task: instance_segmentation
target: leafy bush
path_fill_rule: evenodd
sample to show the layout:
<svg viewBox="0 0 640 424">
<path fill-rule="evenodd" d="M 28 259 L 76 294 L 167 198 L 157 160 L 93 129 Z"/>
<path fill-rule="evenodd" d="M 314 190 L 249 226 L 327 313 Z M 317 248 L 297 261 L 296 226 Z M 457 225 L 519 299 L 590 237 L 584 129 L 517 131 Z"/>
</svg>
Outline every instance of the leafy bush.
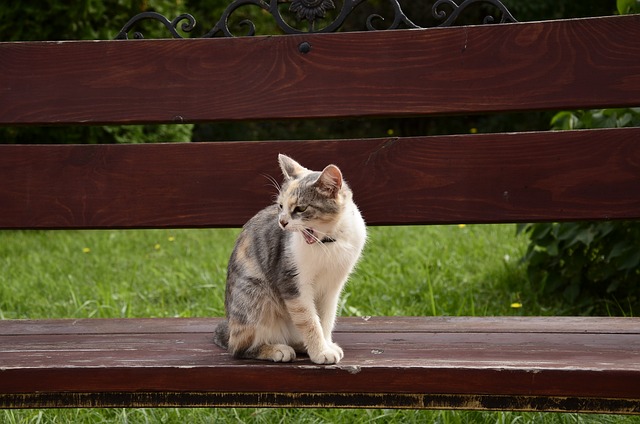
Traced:
<svg viewBox="0 0 640 424">
<path fill-rule="evenodd" d="M 626 298 L 633 303 L 638 303 L 638 281 L 640 277 L 640 224 L 636 222 L 574 222 L 572 223 L 544 223 L 520 225 L 519 231 L 529 233 L 530 243 L 524 259 L 528 264 L 528 274 L 530 281 L 539 286 L 542 292 L 550 295 L 561 293 L 565 300 L 587 312 L 592 310 L 600 298 Z"/>
<path fill-rule="evenodd" d="M 640 12 L 640 0 L 617 0 L 617 8 L 620 15 L 625 14 L 636 13 Z"/>
<path fill-rule="evenodd" d="M 551 121 L 552 129 L 557 130 L 585 129 L 590 128 L 609 128 L 633 126 L 640 126 L 640 108 L 630 108 L 626 109 L 604 109 L 581 111 L 566 111 L 556 114 Z"/>
</svg>

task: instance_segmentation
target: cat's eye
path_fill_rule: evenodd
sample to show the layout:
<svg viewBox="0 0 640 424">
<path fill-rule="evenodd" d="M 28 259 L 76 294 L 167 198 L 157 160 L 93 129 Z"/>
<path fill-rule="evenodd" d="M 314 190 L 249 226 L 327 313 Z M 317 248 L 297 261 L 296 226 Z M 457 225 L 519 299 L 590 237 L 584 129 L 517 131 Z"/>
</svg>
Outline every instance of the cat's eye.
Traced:
<svg viewBox="0 0 640 424">
<path fill-rule="evenodd" d="M 293 209 L 293 213 L 302 213 L 306 211 L 307 210 L 307 206 L 297 206 Z"/>
</svg>

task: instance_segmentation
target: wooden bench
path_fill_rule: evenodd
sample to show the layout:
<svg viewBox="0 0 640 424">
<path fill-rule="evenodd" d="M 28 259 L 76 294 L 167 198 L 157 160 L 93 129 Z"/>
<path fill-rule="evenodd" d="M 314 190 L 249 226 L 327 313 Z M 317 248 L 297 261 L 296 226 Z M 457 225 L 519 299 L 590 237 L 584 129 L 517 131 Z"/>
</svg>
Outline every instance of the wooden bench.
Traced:
<svg viewBox="0 0 640 424">
<path fill-rule="evenodd" d="M 172 123 L 298 119 L 391 117 L 640 106 L 640 15 L 573 20 L 408 30 L 213 39 L 0 43 L 0 125 Z M 233 359 L 212 343 L 212 332 L 220 317 L 190 319 L 85 319 L 0 321 L 0 408 L 70 407 L 241 406 L 431 408 L 640 413 L 640 319 L 581 317 L 480 318 L 402 317 L 339 318 L 335 339 L 345 350 L 345 360 L 334 366 L 318 366 L 303 358 L 287 365 Z M 0 229 L 65 229 L 207 227 L 236 227 L 271 201 L 263 175 L 279 175 L 275 156 L 285 152 L 313 169 L 333 162 L 342 167 L 368 225 L 479 223 L 629 219 L 640 219 L 640 128 L 575 131 L 485 134 L 400 138 L 131 145 L 0 145 Z"/>
</svg>

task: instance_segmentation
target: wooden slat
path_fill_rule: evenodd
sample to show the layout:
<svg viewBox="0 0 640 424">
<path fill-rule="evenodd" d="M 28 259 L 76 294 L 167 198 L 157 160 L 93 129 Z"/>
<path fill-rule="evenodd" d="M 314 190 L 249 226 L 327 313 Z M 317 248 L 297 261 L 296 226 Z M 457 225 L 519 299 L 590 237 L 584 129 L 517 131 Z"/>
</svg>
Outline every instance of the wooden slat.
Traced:
<svg viewBox="0 0 640 424">
<path fill-rule="evenodd" d="M 73 42 L 0 43 L 0 124 L 193 122 L 222 120 L 362 116 L 387 116 L 626 106 L 638 106 L 640 95 L 640 16 L 611 17 L 487 26 L 444 28 L 391 32 L 324 34 L 205 40 L 160 40 Z M 311 52 L 302 55 L 297 48 L 302 41 L 311 43 Z"/>
<path fill-rule="evenodd" d="M 390 333 L 411 331 L 415 333 L 517 333 L 608 334 L 637 334 L 640 330 L 638 320 L 619 317 L 602 317 L 595 319 L 588 317 L 466 317 L 436 317 L 402 316 L 386 317 L 374 316 L 357 319 L 349 318 L 339 318 L 340 325 L 336 328 L 335 333 L 348 333 L 359 332 Z M 103 335 L 108 334 L 169 333 L 211 333 L 216 322 L 208 318 L 168 319 L 139 318 L 135 319 L 82 319 L 10 320 L 2 321 L 2 332 L 3 336 L 18 335 L 65 335 L 84 334 Z"/>
<path fill-rule="evenodd" d="M 572 410 L 640 413 L 640 321 L 632 318 L 532 318 L 528 320 L 517 318 L 340 318 L 335 338 L 345 350 L 345 359 L 336 366 L 318 366 L 301 357 L 291 364 L 277 364 L 233 359 L 212 343 L 211 332 L 219 319 L 0 321 L 0 407 L 105 406 L 262 406 L 266 405 L 449 408 L 475 409 Z M 529 332 L 530 324 L 541 324 L 534 332 Z"/>
<path fill-rule="evenodd" d="M 0 228 L 66 228 L 213 227 L 240 226 L 252 215 L 272 201 L 274 190 L 266 175 L 280 179 L 276 154 L 285 152 L 312 169 L 320 169 L 329 163 L 337 163 L 354 190 L 355 199 L 370 225 L 478 222 L 517 222 L 560 220 L 640 218 L 640 128 L 603 130 L 354 140 L 140 145 L 29 146 L 0 145 Z"/>
</svg>

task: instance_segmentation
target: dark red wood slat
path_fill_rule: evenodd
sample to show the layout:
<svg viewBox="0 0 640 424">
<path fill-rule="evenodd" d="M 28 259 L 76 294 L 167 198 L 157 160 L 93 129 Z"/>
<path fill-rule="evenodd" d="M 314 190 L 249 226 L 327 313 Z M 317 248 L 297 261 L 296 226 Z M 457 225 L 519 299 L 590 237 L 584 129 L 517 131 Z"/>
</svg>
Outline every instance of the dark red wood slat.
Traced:
<svg viewBox="0 0 640 424">
<path fill-rule="evenodd" d="M 211 333 L 221 318 L 183 318 L 179 319 L 147 318 L 127 319 L 113 318 L 101 319 L 50 319 L 20 320 L 2 320 L 2 336 L 19 335 L 62 335 L 85 334 L 91 335 L 102 334 L 145 334 L 162 333 L 166 334 L 173 333 Z"/>
<path fill-rule="evenodd" d="M 87 368 L 9 370 L 3 371 L 3 381 L 0 385 L 0 394 L 25 394 L 43 392 L 109 393 L 161 392 L 168 393 L 186 392 L 249 393 L 315 393 L 319 396 L 335 393 L 366 393 L 453 394 L 506 396 L 537 396 L 544 397 L 563 396 L 577 398 L 629 399 L 639 402 L 638 372 L 584 370 L 580 368 L 569 370 L 512 369 L 495 367 L 491 369 L 436 367 L 432 368 L 395 366 L 375 367 L 346 366 L 323 367 L 298 365 L 263 364 L 255 367 L 201 367 L 197 366 L 171 367 Z"/>
<path fill-rule="evenodd" d="M 433 317 L 403 316 L 385 317 L 376 316 L 359 318 L 339 317 L 335 333 L 363 333 L 372 332 L 377 334 L 390 333 L 507 333 L 517 333 L 608 334 L 640 334 L 640 324 L 637 319 L 618 317 L 536 317 Z M 82 319 L 6 320 L 2 321 L 2 337 L 33 335 L 78 335 L 132 334 L 211 333 L 221 318 L 182 318 L 178 319 L 150 318 L 122 319 Z"/>
<path fill-rule="evenodd" d="M 139 145 L 27 146 L 0 145 L 0 228 L 96 228 L 217 227 L 240 226 L 255 213 L 272 201 L 274 190 L 266 175 L 280 179 L 276 154 L 287 153 L 311 169 L 321 169 L 330 162 L 339 165 L 354 191 L 356 201 L 369 225 L 477 222 L 517 222 L 561 220 L 640 218 L 640 128 L 602 130 L 354 140 Z"/>
<path fill-rule="evenodd" d="M 342 332 L 335 335 L 336 341 L 341 344 L 348 354 L 342 366 L 366 364 L 378 367 L 435 368 L 439 367 L 489 369 L 499 367 L 512 369 L 541 369 L 546 370 L 574 368 L 589 371 L 623 370 L 640 372 L 640 335 L 605 334 L 587 335 L 582 334 L 536 333 L 529 334 L 479 333 L 415 333 L 411 332 L 385 333 L 350 333 Z M 17 336 L 4 340 L 8 345 L 0 350 L 4 369 L 55 369 L 105 367 L 113 368 L 150 367 L 235 366 L 240 364 L 212 344 L 211 333 L 201 334 L 186 333 L 185 335 L 167 334 L 119 334 L 61 336 Z M 300 358 L 297 364 L 313 366 L 308 359 Z"/>
<path fill-rule="evenodd" d="M 520 110 L 637 106 L 640 98 L 640 46 L 634 41 L 640 38 L 640 15 L 576 20 L 388 32 L 327 34 L 204 40 L 154 40 L 82 42 L 0 43 L 0 124 L 183 122 L 229 120 L 361 116 L 391 116 Z M 297 46 L 305 41 L 311 44 L 311 52 L 302 55 Z"/>
<path fill-rule="evenodd" d="M 392 333 L 412 332 L 447 333 L 523 333 L 530 334 L 535 333 L 590 334 L 640 334 L 640 326 L 637 320 L 633 319 L 617 317 L 600 317 L 596 319 L 589 317 L 474 317 L 395 317 L 385 317 L 339 318 L 336 332 L 364 332 L 371 331 L 379 334 L 387 332 Z"/>
</svg>

